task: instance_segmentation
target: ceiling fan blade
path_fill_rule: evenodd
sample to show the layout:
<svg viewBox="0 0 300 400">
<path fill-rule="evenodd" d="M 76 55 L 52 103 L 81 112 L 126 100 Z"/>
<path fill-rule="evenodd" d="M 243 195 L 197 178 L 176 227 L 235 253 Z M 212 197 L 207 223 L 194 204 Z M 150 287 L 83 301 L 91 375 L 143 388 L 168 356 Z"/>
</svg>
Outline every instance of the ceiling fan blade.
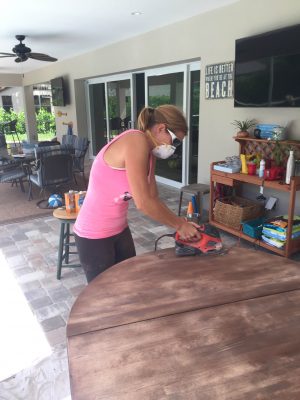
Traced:
<svg viewBox="0 0 300 400">
<path fill-rule="evenodd" d="M 9 57 L 15 57 L 15 54 L 10 53 L 6 53 L 2 52 L 0 54 L 0 58 Z"/>
<path fill-rule="evenodd" d="M 54 62 L 57 61 L 57 58 L 52 57 L 48 55 L 40 53 L 31 53 L 33 52 L 26 54 L 28 58 L 30 58 L 42 61 Z"/>
</svg>

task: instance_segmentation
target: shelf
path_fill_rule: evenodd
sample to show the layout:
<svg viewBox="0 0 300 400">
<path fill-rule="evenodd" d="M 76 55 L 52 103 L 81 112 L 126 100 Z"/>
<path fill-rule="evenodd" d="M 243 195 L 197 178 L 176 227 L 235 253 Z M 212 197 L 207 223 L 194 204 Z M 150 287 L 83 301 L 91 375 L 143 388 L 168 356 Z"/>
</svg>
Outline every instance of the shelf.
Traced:
<svg viewBox="0 0 300 400">
<path fill-rule="evenodd" d="M 233 235 L 248 241 L 259 247 L 262 247 L 281 256 L 288 257 L 292 254 L 300 251 L 300 238 L 294 239 L 291 238 L 291 228 L 288 229 L 286 242 L 284 248 L 280 249 L 270 245 L 261 240 L 253 238 L 245 234 L 241 231 L 216 222 L 213 215 L 215 202 L 214 192 L 216 183 L 233 187 L 242 184 L 250 184 L 267 188 L 277 191 L 285 192 L 289 194 L 288 225 L 290 228 L 293 219 L 296 199 L 296 192 L 300 190 L 300 176 L 293 176 L 289 185 L 279 181 L 271 181 L 260 178 L 256 175 L 251 175 L 239 173 L 230 173 L 213 169 L 214 165 L 225 161 L 218 161 L 211 164 L 210 177 L 210 224 Z M 252 154 L 255 148 L 265 155 L 269 154 L 272 147 L 276 141 L 264 139 L 249 138 L 238 138 L 233 138 L 240 144 L 240 154 Z M 295 146 L 300 158 L 300 141 L 280 141 L 281 144 Z M 260 142 L 257 144 L 250 142 Z"/>
<path fill-rule="evenodd" d="M 248 241 L 258 246 L 263 247 L 282 256 L 285 256 L 285 248 L 281 249 L 277 248 L 274 246 L 269 245 L 263 241 L 258 239 L 253 238 L 236 229 L 230 227 L 217 222 L 213 220 L 210 220 L 209 223 L 217 228 L 232 234 L 237 237 Z M 299 251 L 300 242 L 300 238 L 295 238 L 297 239 L 291 239 L 291 248 L 290 255 Z"/>
<path fill-rule="evenodd" d="M 221 180 L 216 177 L 224 178 L 228 181 L 230 186 L 230 181 L 236 181 L 255 185 L 260 186 L 264 186 L 265 188 L 269 188 L 280 191 L 290 192 L 291 188 L 291 184 L 288 185 L 284 183 L 280 183 L 280 181 L 271 181 L 262 179 L 255 175 L 251 175 L 239 173 L 228 173 L 216 170 L 213 169 L 213 165 L 216 163 L 212 163 L 211 176 L 212 181 Z M 300 176 L 296 176 L 291 179 L 294 180 L 296 190 L 300 190 Z"/>
<path fill-rule="evenodd" d="M 274 143 L 278 142 L 283 145 L 290 145 L 299 146 L 300 148 L 300 141 L 294 140 L 281 140 L 275 141 L 277 140 L 259 139 L 254 137 L 250 137 L 240 138 L 235 136 L 233 139 L 238 142 L 246 142 L 253 141 L 263 143 Z"/>
</svg>

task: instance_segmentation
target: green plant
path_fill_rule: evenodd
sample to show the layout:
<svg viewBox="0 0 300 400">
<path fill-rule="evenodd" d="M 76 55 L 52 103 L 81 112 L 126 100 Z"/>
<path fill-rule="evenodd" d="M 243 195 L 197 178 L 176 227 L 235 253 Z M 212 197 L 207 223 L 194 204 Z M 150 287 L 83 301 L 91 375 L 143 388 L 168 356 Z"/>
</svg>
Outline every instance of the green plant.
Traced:
<svg viewBox="0 0 300 400">
<path fill-rule="evenodd" d="M 283 159 L 283 155 L 281 147 L 279 142 L 277 141 L 276 140 L 272 154 L 276 166 L 282 166 Z"/>
<path fill-rule="evenodd" d="M 250 128 L 255 126 L 257 122 L 253 119 L 247 119 L 245 120 L 240 121 L 238 120 L 234 120 L 234 122 L 232 122 L 232 126 L 233 124 L 239 131 L 244 132 L 248 131 Z"/>
<path fill-rule="evenodd" d="M 36 114 L 37 127 L 38 135 L 48 136 L 50 137 L 54 137 L 56 133 L 55 116 L 44 109 L 40 109 Z M 16 127 L 16 131 L 20 138 L 26 138 L 25 116 L 24 111 L 18 113 L 13 110 L 7 111 L 0 107 L 0 122 L 14 121 L 15 119 L 17 122 Z M 10 137 L 9 132 L 9 127 L 3 129 L 8 138 Z"/>
</svg>

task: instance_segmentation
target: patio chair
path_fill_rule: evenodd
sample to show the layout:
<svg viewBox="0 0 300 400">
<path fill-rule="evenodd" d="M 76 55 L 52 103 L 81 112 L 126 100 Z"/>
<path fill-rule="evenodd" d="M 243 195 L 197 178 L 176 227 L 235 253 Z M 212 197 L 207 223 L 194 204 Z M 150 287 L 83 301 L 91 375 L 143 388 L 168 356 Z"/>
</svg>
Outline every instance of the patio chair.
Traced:
<svg viewBox="0 0 300 400">
<path fill-rule="evenodd" d="M 5 161 L 9 159 L 8 151 L 7 148 L 7 144 L 5 136 L 5 134 L 1 133 L 0 134 L 0 161 Z"/>
<path fill-rule="evenodd" d="M 16 147 L 20 146 L 21 144 L 21 142 L 16 128 L 17 120 L 13 120 L 12 122 L 11 120 L 8 126 L 8 129 L 7 134 L 11 134 L 13 139 L 14 145 Z M 15 138 L 16 135 L 16 140 Z"/>
<path fill-rule="evenodd" d="M 25 192 L 23 181 L 27 179 L 27 172 L 23 165 L 13 160 L 8 159 L 4 160 L 2 159 L 0 162 L 0 183 L 10 183 L 13 185 L 15 184 L 16 186 L 20 185 L 22 192 Z"/>
<path fill-rule="evenodd" d="M 69 149 L 72 153 L 73 159 L 73 174 L 75 183 L 78 184 L 76 178 L 76 173 L 82 174 L 83 180 L 86 188 L 87 184 L 84 171 L 85 158 L 90 142 L 87 138 L 79 137 L 75 135 L 62 135 L 62 145 Z"/>
<path fill-rule="evenodd" d="M 76 176 L 77 173 L 82 174 L 83 180 L 86 188 L 87 184 L 84 171 L 85 157 L 90 143 L 88 139 L 86 138 L 77 137 L 74 144 L 73 165 L 73 174 L 75 182 L 77 185 Z"/>
<path fill-rule="evenodd" d="M 40 193 L 44 193 L 46 189 L 56 189 L 65 184 L 72 182 L 73 178 L 73 158 L 68 149 L 61 148 L 61 146 L 51 146 L 47 147 L 35 148 L 36 157 L 35 166 L 31 171 L 29 178 L 29 187 L 28 200 L 32 199 L 32 185 L 36 185 L 41 189 Z"/>
</svg>

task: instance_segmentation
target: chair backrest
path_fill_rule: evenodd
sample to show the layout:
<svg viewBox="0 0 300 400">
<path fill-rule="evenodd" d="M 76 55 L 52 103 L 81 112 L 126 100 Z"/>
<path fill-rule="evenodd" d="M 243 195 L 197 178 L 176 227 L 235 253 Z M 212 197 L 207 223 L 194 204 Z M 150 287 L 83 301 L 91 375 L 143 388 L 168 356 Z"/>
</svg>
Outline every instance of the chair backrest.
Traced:
<svg viewBox="0 0 300 400">
<path fill-rule="evenodd" d="M 0 134 L 0 148 L 7 148 L 7 144 L 5 136 L 5 134 L 1 133 Z"/>
<path fill-rule="evenodd" d="M 12 120 L 14 121 L 10 121 L 9 128 L 11 132 L 15 132 L 16 130 L 16 128 L 17 120 Z"/>
<path fill-rule="evenodd" d="M 90 142 L 89 142 L 88 138 L 84 137 L 76 137 L 74 144 L 75 155 L 76 155 L 76 151 L 80 151 L 86 153 L 87 150 Z"/>
<path fill-rule="evenodd" d="M 55 146 L 59 145 L 61 144 L 57 141 L 40 141 L 42 142 L 38 142 L 37 147 Z"/>
<path fill-rule="evenodd" d="M 7 159 L 9 157 L 7 149 L 7 145 L 5 135 L 2 133 L 0 133 L 0 160 L 3 159 Z"/>
<path fill-rule="evenodd" d="M 36 147 L 34 148 L 35 156 L 37 160 L 44 156 L 42 155 L 45 153 L 48 155 L 52 155 L 59 154 L 62 152 L 64 152 L 70 154 L 71 152 L 68 146 L 64 145 L 55 144 L 55 145 L 46 146 Z"/>
<path fill-rule="evenodd" d="M 68 150 L 61 150 L 54 153 L 52 151 L 44 152 L 40 153 L 40 157 L 39 159 L 40 163 L 39 172 L 39 182 L 42 187 L 52 186 L 61 184 L 66 183 L 72 181 L 73 177 L 73 160 L 71 155 Z"/>
<path fill-rule="evenodd" d="M 74 155 L 73 162 L 74 160 L 73 166 L 75 171 L 78 171 L 83 172 L 84 170 L 84 164 L 85 156 L 89 146 L 90 140 L 89 142 L 88 138 L 77 137 L 77 138 L 74 145 Z"/>
<path fill-rule="evenodd" d="M 73 148 L 75 147 L 75 143 L 77 138 L 79 138 L 75 135 L 63 135 L 62 138 L 61 142 L 63 145 L 67 145 L 72 147 Z"/>
</svg>

